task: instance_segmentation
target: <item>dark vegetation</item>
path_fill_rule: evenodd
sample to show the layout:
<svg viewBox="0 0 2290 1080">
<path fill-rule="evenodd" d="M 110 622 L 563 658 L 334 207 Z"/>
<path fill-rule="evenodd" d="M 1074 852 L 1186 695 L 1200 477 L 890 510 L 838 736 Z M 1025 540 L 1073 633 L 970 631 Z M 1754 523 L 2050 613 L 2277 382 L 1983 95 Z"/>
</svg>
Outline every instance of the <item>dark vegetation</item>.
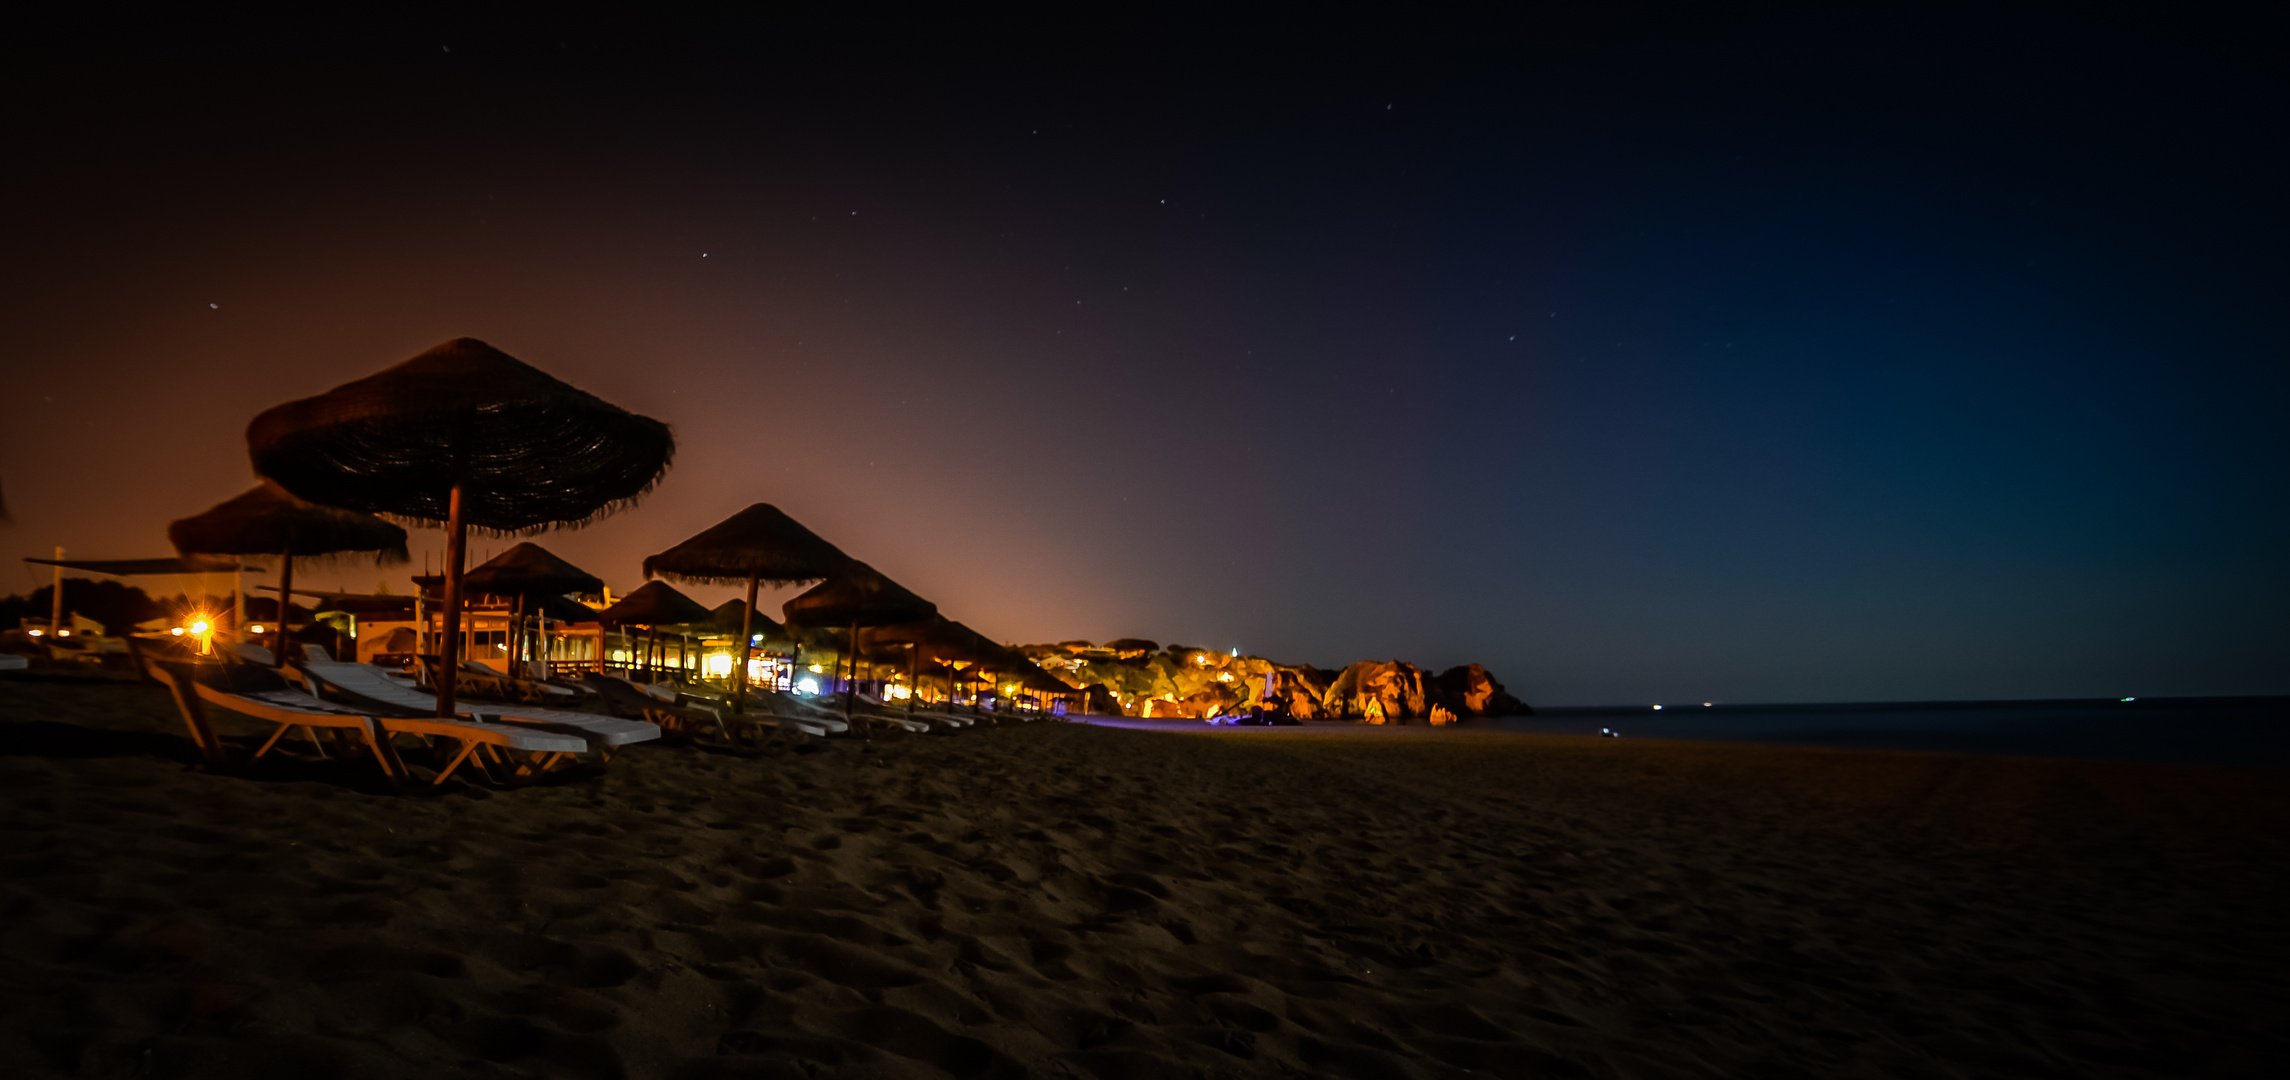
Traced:
<svg viewBox="0 0 2290 1080">
<path fill-rule="evenodd" d="M 118 635 L 132 631 L 138 623 L 171 614 L 172 609 L 136 587 L 115 581 L 65 577 L 63 581 L 65 612 L 79 614 L 103 624 L 106 634 Z M 45 586 L 25 595 L 0 598 L 0 627 L 12 628 L 25 618 L 45 621 L 53 612 L 54 586 Z"/>
</svg>

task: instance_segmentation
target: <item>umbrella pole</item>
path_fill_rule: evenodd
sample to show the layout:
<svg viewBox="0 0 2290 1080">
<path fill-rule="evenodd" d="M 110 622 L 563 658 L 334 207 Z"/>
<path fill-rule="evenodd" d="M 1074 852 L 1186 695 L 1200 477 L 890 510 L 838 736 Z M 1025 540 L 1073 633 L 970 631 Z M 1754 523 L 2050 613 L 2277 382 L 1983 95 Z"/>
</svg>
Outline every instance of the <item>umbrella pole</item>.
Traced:
<svg viewBox="0 0 2290 1080">
<path fill-rule="evenodd" d="M 60 633 L 63 624 L 64 610 L 63 560 L 65 556 L 65 549 L 59 545 L 55 550 L 56 564 L 53 571 L 51 614 L 48 630 L 48 638 L 52 643 Z"/>
<path fill-rule="evenodd" d="M 752 622 L 759 580 L 751 576 L 748 580 L 745 605 L 742 612 L 740 641 L 739 662 L 733 674 L 733 687 L 734 691 L 732 703 L 735 714 L 742 712 L 747 673 L 752 650 Z"/>
<path fill-rule="evenodd" d="M 850 649 L 849 673 L 846 685 L 846 722 L 850 721 L 853 715 L 856 688 L 858 642 L 859 627 L 855 621 L 851 628 L 849 643 Z"/>
<path fill-rule="evenodd" d="M 290 547 L 282 556 L 278 617 L 275 627 L 275 653 L 272 667 L 283 668 L 286 661 L 288 622 L 291 606 L 291 589 L 293 581 L 293 553 Z"/>
<path fill-rule="evenodd" d="M 918 669 L 919 643 L 910 642 L 908 646 L 910 658 L 907 687 L 908 691 L 907 698 L 908 702 L 907 713 L 910 719 L 915 711 L 919 688 L 919 673 Z"/>
<path fill-rule="evenodd" d="M 441 668 L 435 689 L 438 717 L 451 719 L 455 714 L 455 688 L 460 652 L 460 632 L 462 613 L 462 575 L 466 552 L 466 525 L 463 514 L 464 495 L 462 486 L 457 483 L 451 488 L 443 587 L 441 639 Z"/>
<path fill-rule="evenodd" d="M 658 681 L 655 672 L 654 656 L 657 646 L 657 625 L 647 625 L 647 639 L 645 653 L 645 671 L 648 683 Z"/>
</svg>

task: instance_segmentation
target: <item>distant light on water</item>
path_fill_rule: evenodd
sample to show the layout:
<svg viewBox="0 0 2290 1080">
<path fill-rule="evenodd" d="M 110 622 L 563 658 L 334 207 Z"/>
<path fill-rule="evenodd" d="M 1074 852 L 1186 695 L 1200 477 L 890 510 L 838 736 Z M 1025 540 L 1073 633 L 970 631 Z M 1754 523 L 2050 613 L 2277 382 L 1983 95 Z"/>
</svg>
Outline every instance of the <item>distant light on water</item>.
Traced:
<svg viewBox="0 0 2290 1080">
<path fill-rule="evenodd" d="M 2137 699 L 2134 697 L 2124 697 L 2119 700 L 2125 703 L 2133 702 Z"/>
<path fill-rule="evenodd" d="M 1664 706 L 1657 704 L 1652 706 L 1653 710 L 1660 711 Z"/>
</svg>

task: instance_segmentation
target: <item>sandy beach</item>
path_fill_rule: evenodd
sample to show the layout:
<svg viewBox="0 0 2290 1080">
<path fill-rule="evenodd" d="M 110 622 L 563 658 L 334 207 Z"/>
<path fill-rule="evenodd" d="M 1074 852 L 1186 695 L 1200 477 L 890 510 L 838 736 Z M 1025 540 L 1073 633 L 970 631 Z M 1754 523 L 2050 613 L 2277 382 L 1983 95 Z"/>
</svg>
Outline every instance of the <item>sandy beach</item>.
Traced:
<svg viewBox="0 0 2290 1080">
<path fill-rule="evenodd" d="M 2259 1076 L 2279 1069 L 2290 1002 L 2290 784 L 2271 770 L 1569 738 L 1419 727 L 1160 732 L 1040 723 L 874 742 L 820 741 L 750 754 L 647 744 L 595 776 L 524 789 L 390 795 L 366 763 L 278 761 L 239 777 L 201 773 L 165 692 L 141 685 L 0 681 L 0 1072 L 10 1076 L 1106 1077 L 1690 1077 Z"/>
</svg>

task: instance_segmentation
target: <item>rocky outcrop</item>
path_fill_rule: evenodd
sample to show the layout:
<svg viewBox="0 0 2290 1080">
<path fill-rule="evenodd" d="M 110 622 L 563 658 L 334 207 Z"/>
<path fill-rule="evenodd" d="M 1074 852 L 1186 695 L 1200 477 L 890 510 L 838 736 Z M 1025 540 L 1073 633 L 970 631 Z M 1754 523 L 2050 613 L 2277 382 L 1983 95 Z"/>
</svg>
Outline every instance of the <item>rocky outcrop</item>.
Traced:
<svg viewBox="0 0 2290 1080">
<path fill-rule="evenodd" d="M 1095 715 L 1119 715 L 1123 712 L 1121 705 L 1103 685 L 1092 684 L 1085 688 L 1084 712 Z"/>
<path fill-rule="evenodd" d="M 1369 717 L 1379 713 L 1389 721 L 1402 721 L 1427 716 L 1428 710 L 1423 671 L 1403 661 L 1378 662 L 1364 661 L 1347 666 L 1324 694 L 1324 705 L 1336 717 Z M 1370 708 L 1371 699 L 1381 708 Z"/>
<path fill-rule="evenodd" d="M 1143 639 L 1124 639 L 1100 645 L 1079 641 L 1020 647 L 1045 670 L 1070 685 L 1089 690 L 1091 711 L 1118 711 L 1137 716 L 1202 718 L 1262 707 L 1305 720 L 1358 719 L 1375 712 L 1390 722 L 1415 722 L 1428 717 L 1433 706 L 1442 706 L 1459 717 L 1490 716 L 1527 710 L 1479 665 L 1467 665 L 1434 675 L 1402 661 L 1358 663 L 1337 671 L 1179 645 L 1155 650 Z"/>
<path fill-rule="evenodd" d="M 1448 669 L 1426 680 L 1426 694 L 1432 704 L 1444 706 L 1458 715 L 1473 716 L 1492 716 L 1531 714 L 1532 710 L 1512 695 L 1478 663 Z"/>
</svg>

